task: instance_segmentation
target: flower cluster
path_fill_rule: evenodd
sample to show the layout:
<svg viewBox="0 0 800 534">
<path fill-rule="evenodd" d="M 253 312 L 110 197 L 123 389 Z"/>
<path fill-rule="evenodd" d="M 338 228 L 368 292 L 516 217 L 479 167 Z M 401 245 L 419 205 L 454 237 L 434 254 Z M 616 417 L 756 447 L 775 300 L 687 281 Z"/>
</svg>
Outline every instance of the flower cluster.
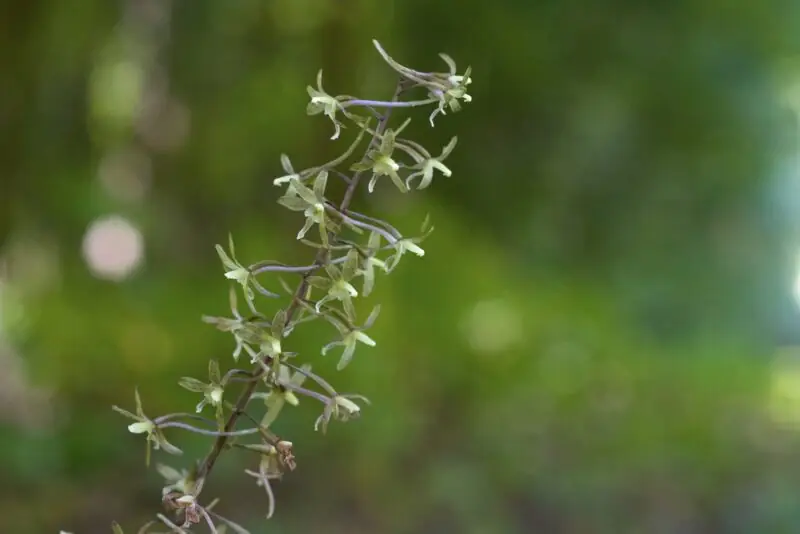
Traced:
<svg viewBox="0 0 800 534">
<path fill-rule="evenodd" d="M 420 257 L 425 254 L 420 245 L 432 229 L 426 218 L 419 235 L 406 236 L 386 221 L 351 209 L 350 205 L 358 184 L 365 182 L 370 193 L 387 182 L 402 193 L 430 187 L 436 172 L 449 177 L 452 171 L 443 163 L 457 144 L 454 136 L 437 157 L 420 144 L 401 136 L 410 119 L 395 128 L 388 126 L 391 109 L 434 106 L 429 118 L 459 110 L 462 102 L 469 102 L 470 68 L 459 76 L 453 59 L 441 53 L 449 72 L 422 72 L 399 64 L 374 40 L 378 53 L 401 78 L 394 96 L 390 101 L 366 100 L 344 95 L 332 96 L 322 88 L 322 70 L 318 72 L 316 88 L 309 87 L 308 115 L 325 115 L 334 125 L 333 141 L 339 138 L 346 126 L 354 125 L 358 133 L 339 158 L 316 166 L 296 171 L 288 155 L 280 156 L 284 175 L 274 178 L 273 185 L 284 188 L 278 203 L 304 218 L 295 238 L 316 252 L 312 264 L 291 265 L 269 260 L 248 265 L 238 260 L 231 236 L 227 249 L 216 245 L 225 279 L 229 280 L 231 317 L 203 317 L 204 321 L 233 336 L 235 345 L 230 356 L 235 366 L 246 353 L 250 364 L 248 368 L 233 367 L 223 374 L 216 359 L 209 362 L 207 380 L 183 376 L 178 385 L 200 396 L 193 413 L 178 413 L 152 418 L 145 415 L 137 389 L 135 414 L 114 406 L 116 411 L 134 420 L 127 429 L 134 434 L 146 434 L 148 465 L 151 447 L 177 456 L 183 452 L 166 439 L 165 429 L 177 428 L 214 438 L 209 454 L 186 471 L 159 464 L 158 469 L 166 482 L 161 495 L 166 507 L 176 515 L 173 520 L 159 513 L 151 525 L 166 526 L 174 532 L 189 532 L 194 525 L 205 524 L 214 532 L 246 532 L 244 528 L 212 511 L 217 502 L 201 505 L 200 494 L 221 452 L 236 449 L 255 454 L 255 469 L 246 471 L 268 495 L 268 518 L 276 507 L 271 483 L 296 467 L 292 442 L 278 436 L 272 428 L 279 415 L 306 398 L 321 404 L 321 413 L 313 427 L 324 433 L 330 421 L 346 421 L 359 416 L 366 397 L 339 392 L 312 370 L 311 359 L 286 350 L 291 333 L 302 323 L 319 320 L 329 323 L 336 336 L 320 350 L 322 357 L 334 351 L 339 353 L 337 369 L 344 369 L 362 349 L 378 345 L 370 333 L 381 308 L 375 304 L 365 319 L 359 319 L 358 301 L 371 293 L 379 276 L 393 272 L 408 252 Z M 295 287 L 275 276 L 288 298 L 266 288 L 268 275 L 298 276 Z M 347 185 L 344 199 L 337 203 L 326 195 L 331 179 L 343 179 Z M 402 96 L 419 88 L 425 91 L 428 98 L 401 100 Z M 268 315 L 262 310 L 269 302 L 286 302 Z M 248 311 L 243 316 L 238 307 L 239 294 L 244 298 Z M 251 413 L 259 404 L 264 407 L 260 418 Z M 369 139 L 362 157 L 353 155 Z M 258 295 L 268 298 L 263 305 L 255 302 Z M 239 420 L 247 420 L 249 425 L 239 429 Z M 123 532 L 116 524 L 113 531 Z"/>
</svg>

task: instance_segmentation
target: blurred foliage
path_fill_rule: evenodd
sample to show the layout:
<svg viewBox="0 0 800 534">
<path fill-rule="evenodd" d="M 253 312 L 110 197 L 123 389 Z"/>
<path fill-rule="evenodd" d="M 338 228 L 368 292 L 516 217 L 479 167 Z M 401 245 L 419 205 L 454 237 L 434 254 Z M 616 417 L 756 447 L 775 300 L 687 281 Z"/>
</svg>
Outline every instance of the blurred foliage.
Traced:
<svg viewBox="0 0 800 534">
<path fill-rule="evenodd" d="M 277 486 L 278 514 L 265 523 L 266 501 L 234 460 L 223 460 L 210 483 L 228 516 L 248 518 L 254 532 L 554 532 L 577 533 L 795 532 L 800 520 L 798 442 L 793 427 L 775 423 L 769 405 L 775 342 L 797 339 L 791 290 L 798 228 L 782 210 L 784 170 L 796 147 L 796 120 L 782 93 L 797 73 L 796 3 L 705 0 L 651 3 L 502 0 L 495 2 L 297 0 L 65 2 L 6 2 L 0 22 L 1 142 L 0 247 L 3 258 L 0 401 L 0 532 L 105 532 L 112 518 L 131 528 L 158 508 L 159 476 L 142 470 L 143 450 L 109 405 L 130 405 L 135 384 L 153 413 L 193 408 L 196 399 L 175 385 L 181 375 L 203 376 L 207 359 L 231 353 L 230 338 L 199 322 L 201 314 L 226 314 L 227 295 L 213 246 L 234 233 L 240 260 L 309 261 L 291 239 L 300 221 L 274 205 L 281 151 L 302 168 L 339 154 L 324 118 L 305 118 L 306 87 L 323 67 L 330 92 L 364 95 L 388 94 L 394 82 L 369 42 L 376 37 L 403 63 L 441 69 L 436 53 L 445 52 L 474 70 L 469 113 L 449 115 L 430 131 L 423 116 L 414 116 L 415 139 L 435 148 L 457 133 L 460 144 L 448 162 L 455 175 L 408 199 L 386 188 L 356 202 L 412 231 L 429 211 L 436 227 L 422 260 L 409 261 L 374 292 L 383 309 L 373 334 L 379 345 L 338 376 L 342 389 L 362 392 L 374 402 L 361 420 L 314 435 L 315 411 L 305 402 L 278 424 L 295 443 L 299 469 Z M 95 277 L 86 268 L 80 245 L 91 222 L 110 213 L 127 217 L 144 235 L 146 263 L 119 284 Z M 98 177 L 115 154 L 146 178 L 140 195 L 111 194 Z M 335 373 L 336 358 L 316 356 L 329 331 L 291 341 L 324 373 Z M 187 458 L 205 449 L 186 440 Z"/>
</svg>

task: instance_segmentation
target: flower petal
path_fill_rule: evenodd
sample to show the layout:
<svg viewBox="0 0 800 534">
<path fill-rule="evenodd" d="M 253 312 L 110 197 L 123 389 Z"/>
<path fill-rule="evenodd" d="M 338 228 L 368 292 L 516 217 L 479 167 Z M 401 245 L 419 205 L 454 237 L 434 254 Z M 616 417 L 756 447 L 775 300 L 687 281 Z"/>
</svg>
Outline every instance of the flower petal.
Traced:
<svg viewBox="0 0 800 534">
<path fill-rule="evenodd" d="M 357 331 L 355 335 L 356 340 L 366 345 L 374 347 L 376 343 L 373 339 L 363 332 Z"/>
<path fill-rule="evenodd" d="M 355 339 L 351 342 L 347 343 L 340 359 L 337 365 L 337 370 L 343 370 L 351 360 L 355 350 Z"/>
</svg>

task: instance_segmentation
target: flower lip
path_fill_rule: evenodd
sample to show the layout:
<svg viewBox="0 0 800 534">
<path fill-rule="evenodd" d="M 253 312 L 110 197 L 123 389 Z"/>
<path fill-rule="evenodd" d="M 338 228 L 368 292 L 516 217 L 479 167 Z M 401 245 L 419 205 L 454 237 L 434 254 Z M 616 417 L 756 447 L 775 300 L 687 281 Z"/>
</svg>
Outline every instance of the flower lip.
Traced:
<svg viewBox="0 0 800 534">
<path fill-rule="evenodd" d="M 154 428 L 154 424 L 150 421 L 140 421 L 130 424 L 128 427 L 129 432 L 136 434 L 139 434 L 149 432 Z"/>
<path fill-rule="evenodd" d="M 245 277 L 249 274 L 247 270 L 248 269 L 242 268 L 244 267 L 225 272 L 225 277 L 232 280 L 240 280 Z"/>
<path fill-rule="evenodd" d="M 352 415 L 360 413 L 360 408 L 358 405 L 346 398 L 340 396 L 335 399 L 336 404 L 348 412 Z"/>
</svg>

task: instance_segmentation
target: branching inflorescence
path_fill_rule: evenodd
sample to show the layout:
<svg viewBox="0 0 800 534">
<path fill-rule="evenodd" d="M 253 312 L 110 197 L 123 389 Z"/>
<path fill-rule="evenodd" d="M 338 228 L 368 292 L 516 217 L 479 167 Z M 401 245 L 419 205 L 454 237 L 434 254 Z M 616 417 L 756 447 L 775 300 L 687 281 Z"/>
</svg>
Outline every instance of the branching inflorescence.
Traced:
<svg viewBox="0 0 800 534">
<path fill-rule="evenodd" d="M 448 72 L 422 72 L 403 66 L 388 55 L 377 41 L 372 41 L 379 53 L 400 77 L 394 95 L 390 101 L 365 100 L 349 96 L 331 96 L 322 87 L 322 70 L 317 74 L 317 88 L 309 87 L 308 115 L 324 114 L 334 125 L 332 140 L 338 139 L 348 120 L 359 132 L 342 155 L 319 166 L 296 171 L 285 154 L 280 157 L 285 174 L 273 180 L 274 185 L 286 188 L 277 203 L 304 216 L 305 221 L 296 238 L 316 251 L 316 257 L 310 265 L 292 266 L 268 260 L 246 266 L 237 259 L 232 238 L 226 252 L 219 244 L 216 248 L 230 284 L 231 317 L 203 317 L 204 321 L 234 336 L 233 362 L 240 362 L 244 354 L 249 359 L 250 369 L 232 368 L 223 374 L 216 359 L 209 362 L 207 380 L 185 377 L 178 382 L 183 388 L 202 395 L 194 413 L 175 413 L 152 418 L 145 414 L 137 390 L 135 414 L 114 406 L 116 411 L 134 420 L 128 431 L 146 436 L 146 462 L 149 466 L 151 447 L 178 456 L 182 451 L 168 441 L 165 430 L 181 429 L 214 438 L 209 453 L 188 472 L 158 464 L 158 470 L 167 482 L 162 491 L 163 502 L 174 515 L 172 519 L 161 513 L 138 532 L 145 533 L 159 526 L 171 532 L 190 532 L 195 525 L 204 524 L 213 532 L 247 532 L 244 528 L 214 512 L 215 502 L 200 504 L 200 494 L 219 456 L 226 450 L 239 449 L 254 454 L 256 469 L 245 471 L 268 493 L 268 518 L 274 513 L 275 501 L 270 483 L 295 468 L 292 442 L 277 436 L 270 428 L 286 405 L 297 405 L 301 396 L 321 403 L 321 413 L 313 427 L 324 433 L 330 420 L 343 421 L 359 416 L 365 396 L 339 392 L 325 380 L 312 372 L 309 362 L 298 364 L 299 354 L 285 350 L 286 340 L 300 324 L 322 318 L 334 327 L 339 336 L 322 348 L 322 354 L 341 350 L 337 369 L 343 369 L 351 360 L 359 344 L 370 347 L 377 345 L 367 332 L 378 317 L 380 306 L 375 306 L 363 322 L 358 319 L 353 299 L 371 294 L 378 273 L 392 273 L 406 253 L 424 256 L 420 243 L 431 232 L 426 218 L 419 236 L 405 237 L 390 223 L 349 209 L 356 189 L 365 177 L 369 193 L 382 183 L 390 182 L 402 192 L 429 187 L 436 172 L 450 177 L 451 171 L 443 162 L 457 144 L 455 136 L 436 157 L 418 143 L 400 136 L 410 119 L 393 129 L 388 123 L 393 108 L 431 106 L 430 125 L 438 114 L 460 110 L 460 101 L 469 102 L 470 67 L 459 76 L 453 59 L 440 53 L 449 68 Z M 287 304 L 268 316 L 256 307 L 256 295 L 279 300 L 280 294 L 265 288 L 258 278 L 273 272 L 288 296 Z M 339 204 L 326 197 L 326 183 L 331 175 L 345 180 L 347 188 Z M 245 410 L 254 398 L 266 403 L 266 413 L 259 421 Z M 400 98 L 417 89 L 427 90 L 426 97 L 414 100 Z M 295 289 L 289 286 L 279 275 L 300 277 Z M 239 293 L 247 304 L 245 315 L 238 308 Z M 359 157 L 355 151 L 368 139 L 366 153 Z M 248 427 L 236 429 L 240 419 L 248 420 Z M 240 390 L 232 403 L 228 401 L 236 388 Z M 214 417 L 201 416 L 208 407 Z M 122 533 L 121 526 L 114 524 L 114 532 Z"/>
</svg>

